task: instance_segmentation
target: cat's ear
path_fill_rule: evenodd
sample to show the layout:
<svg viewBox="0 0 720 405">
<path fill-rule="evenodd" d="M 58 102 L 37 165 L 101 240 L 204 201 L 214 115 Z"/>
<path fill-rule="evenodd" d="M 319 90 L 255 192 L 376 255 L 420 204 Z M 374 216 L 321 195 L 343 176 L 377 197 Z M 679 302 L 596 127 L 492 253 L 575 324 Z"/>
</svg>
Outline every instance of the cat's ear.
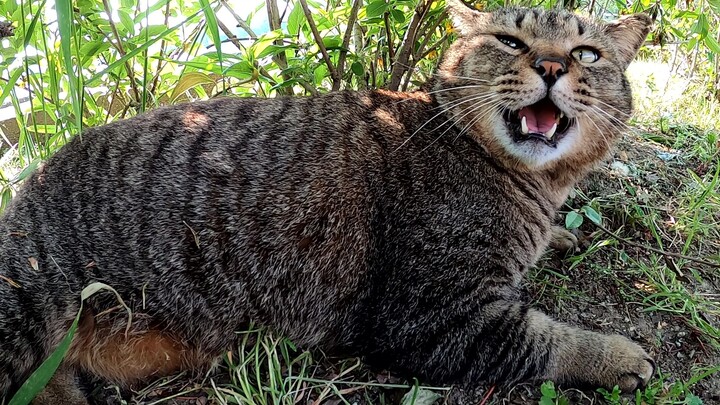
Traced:
<svg viewBox="0 0 720 405">
<path fill-rule="evenodd" d="M 618 56 L 622 65 L 626 67 L 632 61 L 640 47 L 644 42 L 652 24 L 652 19 L 646 14 L 634 14 L 629 16 L 623 17 L 618 20 L 606 24 L 604 30 L 614 41 L 614 46 L 618 52 Z"/>
<path fill-rule="evenodd" d="M 446 9 L 453 23 L 454 27 L 461 36 L 467 35 L 488 19 L 490 13 L 480 12 L 469 7 L 461 0 L 446 0 Z"/>
</svg>

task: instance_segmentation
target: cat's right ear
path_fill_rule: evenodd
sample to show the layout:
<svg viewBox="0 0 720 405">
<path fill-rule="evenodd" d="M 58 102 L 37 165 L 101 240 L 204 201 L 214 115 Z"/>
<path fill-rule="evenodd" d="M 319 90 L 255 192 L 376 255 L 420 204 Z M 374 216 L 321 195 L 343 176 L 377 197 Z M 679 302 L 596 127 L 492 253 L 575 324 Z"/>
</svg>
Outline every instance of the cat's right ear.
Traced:
<svg viewBox="0 0 720 405">
<path fill-rule="evenodd" d="M 473 9 L 468 6 L 461 0 L 446 0 L 446 9 L 453 23 L 453 25 L 457 32 L 462 36 L 468 35 L 471 33 L 488 18 L 490 13 L 481 12 Z"/>
</svg>

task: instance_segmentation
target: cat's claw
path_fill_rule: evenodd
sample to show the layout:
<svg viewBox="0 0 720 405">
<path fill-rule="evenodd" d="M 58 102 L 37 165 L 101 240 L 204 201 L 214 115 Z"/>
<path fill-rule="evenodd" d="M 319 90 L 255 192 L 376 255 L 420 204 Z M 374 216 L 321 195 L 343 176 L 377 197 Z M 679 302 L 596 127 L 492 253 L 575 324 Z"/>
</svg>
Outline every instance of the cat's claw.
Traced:
<svg viewBox="0 0 720 405">
<path fill-rule="evenodd" d="M 578 249 L 579 243 L 578 238 L 571 232 L 560 226 L 553 226 L 551 232 L 551 237 L 549 245 L 552 249 L 562 252 L 574 251 Z"/>
<path fill-rule="evenodd" d="M 617 382 L 608 381 L 607 385 L 612 388 L 616 383 L 623 392 L 633 392 L 638 389 L 642 389 L 646 387 L 655 372 L 656 365 L 653 359 L 637 344 L 621 336 L 612 336 L 613 344 L 617 354 L 614 359 L 615 368 L 618 373 Z"/>
</svg>

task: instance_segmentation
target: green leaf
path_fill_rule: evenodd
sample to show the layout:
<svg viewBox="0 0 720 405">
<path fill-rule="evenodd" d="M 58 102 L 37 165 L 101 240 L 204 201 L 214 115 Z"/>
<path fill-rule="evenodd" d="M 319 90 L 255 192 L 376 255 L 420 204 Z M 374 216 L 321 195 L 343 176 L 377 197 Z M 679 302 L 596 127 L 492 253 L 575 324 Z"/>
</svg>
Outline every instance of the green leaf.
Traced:
<svg viewBox="0 0 720 405">
<path fill-rule="evenodd" d="M 390 12 L 392 16 L 395 21 L 402 24 L 406 21 L 405 14 L 400 10 L 396 9 L 392 9 Z"/>
<path fill-rule="evenodd" d="M 29 163 L 20 173 L 16 175 L 12 182 L 12 183 L 16 183 L 24 180 L 32 174 L 36 169 L 39 164 L 43 159 L 37 158 Z"/>
<path fill-rule="evenodd" d="M 369 4 L 366 8 L 366 16 L 369 18 L 378 17 L 384 14 L 388 7 L 388 5 L 385 0 L 375 0 Z"/>
<path fill-rule="evenodd" d="M 685 403 L 688 405 L 702 405 L 703 401 L 698 397 L 691 393 L 687 395 L 685 399 Z"/>
<path fill-rule="evenodd" d="M 219 28 L 216 16 L 214 11 L 211 7 L 208 0 L 199 0 L 202 6 L 202 10 L 205 16 L 207 29 L 210 31 L 210 34 L 217 52 L 220 63 L 222 66 L 222 51 L 221 47 L 222 43 L 220 39 Z"/>
<path fill-rule="evenodd" d="M 551 381 L 546 381 L 541 385 L 540 390 L 543 397 L 548 397 L 546 398 L 553 399 L 557 397 L 557 395 L 556 390 L 553 382 Z"/>
<path fill-rule="evenodd" d="M 82 59 L 83 64 L 87 61 L 92 59 L 96 55 L 110 48 L 110 43 L 103 39 L 98 39 L 98 40 L 87 42 L 83 44 L 80 48 L 79 53 Z"/>
<path fill-rule="evenodd" d="M 214 84 L 215 82 L 211 77 L 204 73 L 200 72 L 187 72 L 180 78 L 177 84 L 176 84 L 170 97 L 170 102 L 172 103 L 176 101 L 178 97 L 179 97 L 188 90 L 196 86 L 204 84 Z"/>
<path fill-rule="evenodd" d="M 590 206 L 586 205 L 581 208 L 581 210 L 589 220 L 596 224 L 601 224 L 602 220 L 601 216 L 595 209 Z"/>
<path fill-rule="evenodd" d="M 352 72 L 357 76 L 359 77 L 363 77 L 365 73 L 364 68 L 364 66 L 359 62 L 356 61 L 352 63 L 351 68 Z"/>
<path fill-rule="evenodd" d="M 704 41 L 706 46 L 714 53 L 715 53 L 717 58 L 720 53 L 720 44 L 718 44 L 717 40 L 710 35 L 706 36 Z"/>
<path fill-rule="evenodd" d="M 293 8 L 288 17 L 287 28 L 289 33 L 293 36 L 297 36 L 299 33 L 301 28 L 304 24 L 306 20 L 300 2 L 296 2 Z"/>
<path fill-rule="evenodd" d="M 570 211 L 566 216 L 565 221 L 565 226 L 567 230 L 575 229 L 581 226 L 583 222 L 583 216 L 574 211 Z"/>
<path fill-rule="evenodd" d="M 135 31 L 134 22 L 132 18 L 128 12 L 125 10 L 121 9 L 117 11 L 120 18 L 121 23 L 128 33 L 134 35 Z"/>
<path fill-rule="evenodd" d="M 327 67 L 325 64 L 321 64 L 313 71 L 315 84 L 319 87 L 319 86 L 323 81 L 325 78 L 329 76 L 329 72 Z"/>
<path fill-rule="evenodd" d="M 438 399 L 442 398 L 442 395 L 436 392 L 418 387 L 416 386 L 404 395 L 401 401 L 401 405 L 432 405 L 436 403 Z"/>
</svg>

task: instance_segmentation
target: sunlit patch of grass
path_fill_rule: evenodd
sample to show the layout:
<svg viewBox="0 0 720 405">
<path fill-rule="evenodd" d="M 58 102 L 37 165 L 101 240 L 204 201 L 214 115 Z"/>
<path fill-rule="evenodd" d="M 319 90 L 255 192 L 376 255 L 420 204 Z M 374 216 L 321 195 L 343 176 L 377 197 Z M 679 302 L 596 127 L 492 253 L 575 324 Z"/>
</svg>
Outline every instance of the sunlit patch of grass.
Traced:
<svg viewBox="0 0 720 405">
<path fill-rule="evenodd" d="M 646 311 L 660 311 L 680 316 L 689 326 L 698 331 L 700 335 L 715 347 L 720 349 L 720 328 L 709 319 L 720 317 L 720 305 L 717 298 L 692 291 L 679 279 L 676 271 L 656 262 L 649 264 L 638 262 L 638 268 L 647 279 L 646 284 L 651 287 L 655 292 L 646 296 L 642 302 L 646 307 Z"/>
<path fill-rule="evenodd" d="M 227 371 L 204 385 L 210 402 L 219 404 L 288 405 L 302 403 L 320 404 L 330 402 L 346 404 L 356 403 L 359 397 L 369 404 L 395 403 L 386 397 L 390 391 L 406 393 L 402 400 L 403 405 L 435 403 L 428 400 L 441 398 L 447 394 L 449 388 L 378 382 L 362 365 L 359 359 L 347 359 L 332 364 L 325 361 L 316 361 L 308 350 L 299 350 L 291 341 L 264 330 L 251 328 L 249 331 L 240 333 L 242 337 L 238 352 L 227 353 L 223 369 Z"/>
<path fill-rule="evenodd" d="M 717 118 L 720 114 L 720 101 L 716 99 L 705 77 L 697 75 L 689 79 L 683 72 L 679 73 L 672 71 L 670 64 L 656 60 L 632 62 L 627 72 L 635 97 L 636 112 L 635 121 L 654 128 L 658 128 L 663 132 L 668 132 L 671 126 L 680 125 L 685 128 L 692 127 L 702 129 L 698 131 L 687 131 L 684 137 L 679 137 L 677 147 L 686 141 L 682 138 L 693 137 L 700 134 L 714 133 L 715 140 L 720 132 L 720 123 Z M 717 151 L 717 144 L 713 149 Z"/>
</svg>

